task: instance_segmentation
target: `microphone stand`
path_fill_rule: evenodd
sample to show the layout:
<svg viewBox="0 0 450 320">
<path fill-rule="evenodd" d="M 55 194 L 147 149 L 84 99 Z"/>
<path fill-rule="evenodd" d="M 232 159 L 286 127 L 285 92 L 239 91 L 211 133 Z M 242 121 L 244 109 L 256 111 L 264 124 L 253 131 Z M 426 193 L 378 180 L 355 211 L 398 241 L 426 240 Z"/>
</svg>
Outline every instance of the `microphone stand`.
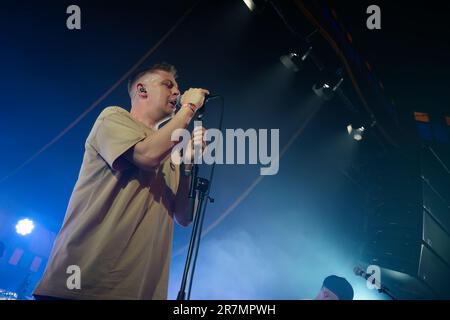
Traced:
<svg viewBox="0 0 450 320">
<path fill-rule="evenodd" d="M 383 293 L 390 297 L 393 300 L 397 300 L 397 299 L 390 291 L 386 286 L 378 282 L 374 279 L 373 278 L 372 284 L 376 285 L 377 289 L 377 290 L 379 293 Z M 361 269 L 359 268 L 355 268 L 354 272 L 357 276 L 361 276 L 362 277 L 366 280 L 368 280 L 371 275 L 365 272 Z"/>
<path fill-rule="evenodd" d="M 381 284 L 380 285 L 380 289 L 378 289 L 378 290 L 379 293 L 383 293 L 390 297 L 393 300 L 397 300 L 397 298 L 391 293 L 387 287 Z"/>
<path fill-rule="evenodd" d="M 203 207 L 204 200 L 209 188 L 209 180 L 204 178 L 198 177 L 198 165 L 194 164 L 192 172 L 191 183 L 191 188 L 189 196 L 189 207 L 190 217 L 194 217 L 193 228 L 190 241 L 183 275 L 180 289 L 178 293 L 177 300 L 186 300 L 186 289 L 187 279 L 191 265 L 192 256 L 194 252 L 198 252 L 200 240 L 199 226 L 202 230 L 201 226 L 205 212 L 201 210 Z M 195 200 L 198 199 L 197 206 L 195 206 Z M 194 211 L 195 207 L 195 215 L 193 215 Z"/>
<path fill-rule="evenodd" d="M 180 289 L 177 296 L 177 300 L 190 300 L 190 291 L 187 299 L 186 298 L 186 287 L 188 275 L 192 264 L 191 279 L 190 287 L 192 285 L 193 273 L 195 269 L 196 260 L 200 243 L 201 232 L 204 218 L 205 210 L 202 210 L 205 197 L 205 194 L 207 197 L 209 191 L 210 181 L 204 178 L 198 177 L 198 164 L 194 163 L 191 178 L 190 185 L 188 210 L 190 221 L 194 218 L 193 227 L 188 250 L 186 261 L 181 284 Z M 196 118 L 200 121 L 204 116 L 204 110 L 206 106 L 203 106 Z M 196 256 L 193 263 L 191 262 L 194 251 Z M 206 103 L 210 99 L 206 98 L 204 103 Z M 195 206 L 195 202 L 197 200 L 197 206 Z M 208 199 L 212 200 L 209 196 Z M 195 215 L 193 214 L 195 209 Z"/>
</svg>

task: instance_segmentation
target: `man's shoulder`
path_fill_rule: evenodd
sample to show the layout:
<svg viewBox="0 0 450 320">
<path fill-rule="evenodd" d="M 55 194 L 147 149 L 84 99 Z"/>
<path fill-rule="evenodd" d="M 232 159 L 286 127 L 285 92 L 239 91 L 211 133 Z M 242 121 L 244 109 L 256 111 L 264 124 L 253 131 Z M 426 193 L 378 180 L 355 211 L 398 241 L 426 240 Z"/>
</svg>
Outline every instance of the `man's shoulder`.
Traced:
<svg viewBox="0 0 450 320">
<path fill-rule="evenodd" d="M 126 123 L 129 127 L 131 122 L 133 124 L 137 122 L 131 117 L 130 112 L 125 109 L 119 106 L 108 106 L 101 111 L 92 127 L 91 131 L 87 140 L 90 141 L 92 137 L 96 135 L 100 127 L 105 127 L 104 124 L 108 121 L 107 128 L 111 129 L 119 124 Z"/>
<path fill-rule="evenodd" d="M 98 120 L 103 119 L 109 116 L 114 115 L 118 115 L 126 117 L 131 118 L 129 111 L 119 106 L 111 106 L 104 108 L 98 117 Z"/>
</svg>

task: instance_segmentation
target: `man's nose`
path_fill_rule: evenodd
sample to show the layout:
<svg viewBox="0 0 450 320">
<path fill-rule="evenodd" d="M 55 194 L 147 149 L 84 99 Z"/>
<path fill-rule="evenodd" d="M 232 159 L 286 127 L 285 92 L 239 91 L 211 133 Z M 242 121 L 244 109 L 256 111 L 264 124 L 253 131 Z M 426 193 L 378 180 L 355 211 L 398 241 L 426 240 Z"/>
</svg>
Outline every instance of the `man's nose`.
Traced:
<svg viewBox="0 0 450 320">
<path fill-rule="evenodd" d="M 173 89 L 172 94 L 176 96 L 179 96 L 180 94 L 180 92 L 178 88 L 174 88 L 176 89 Z"/>
</svg>

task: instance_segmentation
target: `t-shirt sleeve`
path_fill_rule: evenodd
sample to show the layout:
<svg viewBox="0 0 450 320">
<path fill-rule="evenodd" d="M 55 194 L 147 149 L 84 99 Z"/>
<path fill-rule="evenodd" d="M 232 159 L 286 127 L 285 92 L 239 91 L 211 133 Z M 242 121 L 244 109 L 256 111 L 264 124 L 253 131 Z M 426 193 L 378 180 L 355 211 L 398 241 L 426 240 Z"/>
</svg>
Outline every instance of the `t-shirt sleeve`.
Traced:
<svg viewBox="0 0 450 320">
<path fill-rule="evenodd" d="M 113 170 L 123 170 L 128 168 L 133 165 L 122 157 L 123 154 L 137 143 L 141 141 L 147 137 L 146 132 L 128 115 L 124 112 L 114 111 L 104 115 L 100 115 L 95 124 L 91 135 L 88 141 L 91 145 Z"/>
</svg>

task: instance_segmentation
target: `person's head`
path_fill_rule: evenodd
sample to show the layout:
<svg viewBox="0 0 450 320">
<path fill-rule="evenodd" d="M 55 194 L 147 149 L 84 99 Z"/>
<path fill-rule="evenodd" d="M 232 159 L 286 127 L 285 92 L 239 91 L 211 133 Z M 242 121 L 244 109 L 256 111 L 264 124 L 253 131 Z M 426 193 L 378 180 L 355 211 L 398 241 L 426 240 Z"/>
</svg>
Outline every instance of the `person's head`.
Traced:
<svg viewBox="0 0 450 320">
<path fill-rule="evenodd" d="M 326 277 L 321 288 L 315 300 L 353 300 L 354 292 L 352 287 L 348 281 L 344 278 L 334 275 Z"/>
<path fill-rule="evenodd" d="M 180 93 L 176 79 L 177 76 L 175 67 L 166 63 L 156 64 L 149 68 L 143 69 L 131 76 L 128 82 L 128 92 L 131 99 L 132 112 L 140 118 L 155 124 L 166 119 L 174 114 L 176 106 L 176 101 L 177 97 Z"/>
</svg>

